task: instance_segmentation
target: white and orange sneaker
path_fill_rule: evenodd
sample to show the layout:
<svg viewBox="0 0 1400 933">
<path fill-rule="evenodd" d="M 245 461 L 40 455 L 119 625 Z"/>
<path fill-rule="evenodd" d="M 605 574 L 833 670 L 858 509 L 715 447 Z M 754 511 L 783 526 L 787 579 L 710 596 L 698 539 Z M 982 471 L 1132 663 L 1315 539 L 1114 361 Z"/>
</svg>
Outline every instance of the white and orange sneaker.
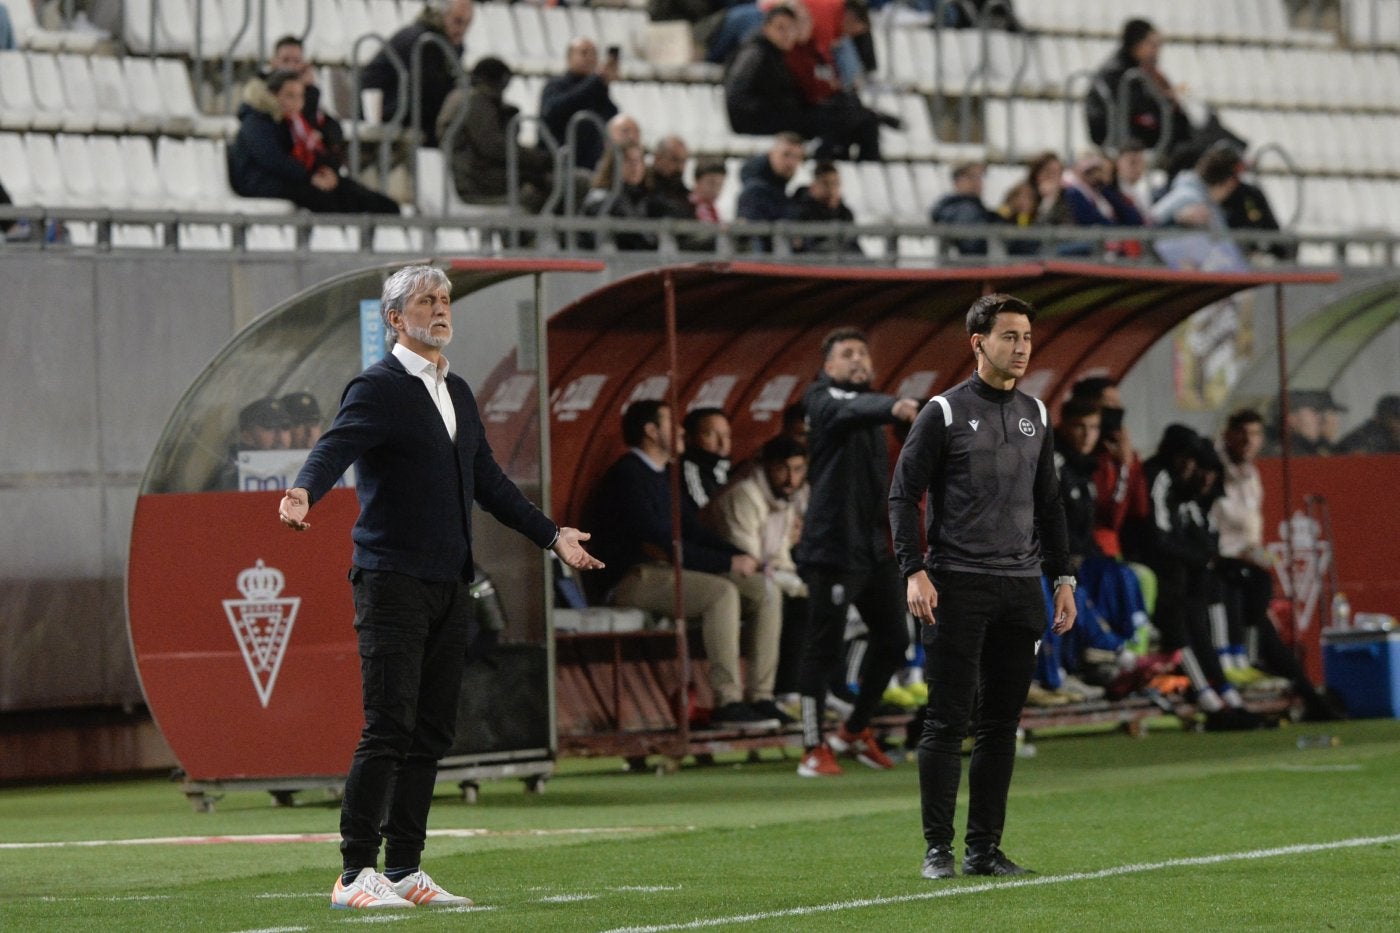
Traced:
<svg viewBox="0 0 1400 933">
<path fill-rule="evenodd" d="M 797 774 L 802 777 L 832 777 L 839 776 L 843 773 L 833 754 L 831 748 L 824 742 L 805 753 L 797 768 Z"/>
<path fill-rule="evenodd" d="M 337 879 L 332 891 L 331 906 L 338 909 L 360 909 L 413 908 L 415 904 L 399 895 L 385 878 L 372 867 L 364 867 L 351 884 L 345 885 L 341 878 Z"/>
<path fill-rule="evenodd" d="M 415 905 L 422 906 L 451 906 L 458 907 L 473 906 L 473 901 L 469 898 L 452 894 L 441 887 L 425 872 L 420 869 L 397 882 L 391 882 L 393 890 L 401 898 Z"/>
<path fill-rule="evenodd" d="M 848 755 L 867 767 L 877 770 L 888 770 L 895 767 L 894 763 L 884 751 L 869 727 L 858 733 L 850 733 L 843 724 L 836 732 L 828 737 L 828 744 L 835 753 Z"/>
</svg>

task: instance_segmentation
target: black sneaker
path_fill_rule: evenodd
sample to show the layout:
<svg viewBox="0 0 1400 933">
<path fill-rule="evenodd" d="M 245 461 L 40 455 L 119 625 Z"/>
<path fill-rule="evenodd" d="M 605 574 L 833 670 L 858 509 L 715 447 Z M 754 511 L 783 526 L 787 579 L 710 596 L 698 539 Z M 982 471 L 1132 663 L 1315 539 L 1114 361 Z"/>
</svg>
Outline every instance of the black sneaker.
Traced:
<svg viewBox="0 0 1400 933">
<path fill-rule="evenodd" d="M 714 710 L 710 719 L 710 728 L 721 729 L 732 729 L 742 731 L 761 731 L 779 728 L 779 719 L 764 715 L 745 703 L 736 701 L 722 705 Z"/>
<path fill-rule="evenodd" d="M 922 864 L 921 873 L 923 878 L 931 880 L 941 880 L 955 877 L 954 858 L 951 846 L 941 845 L 929 848 Z"/>
<path fill-rule="evenodd" d="M 753 701 L 751 705 L 752 711 L 763 717 L 777 720 L 779 728 L 794 724 L 797 720 L 786 712 L 772 699 Z"/>
<path fill-rule="evenodd" d="M 1008 876 L 1028 874 L 1033 872 L 1014 863 L 995 845 L 988 849 L 980 850 L 966 849 L 962 867 L 963 874 L 971 876 Z"/>
</svg>

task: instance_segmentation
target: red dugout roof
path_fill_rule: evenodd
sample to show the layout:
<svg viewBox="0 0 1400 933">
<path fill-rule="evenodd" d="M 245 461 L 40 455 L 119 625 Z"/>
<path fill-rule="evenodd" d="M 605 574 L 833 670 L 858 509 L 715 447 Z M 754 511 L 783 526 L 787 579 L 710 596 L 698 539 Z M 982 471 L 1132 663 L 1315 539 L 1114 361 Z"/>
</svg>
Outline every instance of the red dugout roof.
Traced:
<svg viewBox="0 0 1400 933">
<path fill-rule="evenodd" d="M 817 371 L 819 345 L 826 331 L 843 324 L 861 327 L 869 334 L 880 390 L 925 398 L 962 380 L 972 370 L 972 355 L 962 321 L 967 308 L 982 293 L 1004 290 L 1032 302 L 1039 310 L 1032 367 L 1022 386 L 1053 403 L 1078 376 L 1093 369 L 1119 379 L 1148 348 L 1193 312 L 1240 290 L 1261 285 L 1320 284 L 1336 280 L 1332 273 L 1202 273 L 1051 262 L 996 267 L 917 270 L 799 267 L 739 262 L 659 268 L 616 281 L 564 308 L 549 321 L 553 511 L 562 521 L 577 522 L 583 499 L 601 473 L 621 451 L 619 414 L 634 398 L 665 397 L 669 378 L 664 280 L 674 281 L 678 354 L 677 395 L 683 410 L 703 404 L 725 408 L 734 420 L 735 458 L 749 457 L 777 428 L 782 410 L 798 397 Z M 504 410 L 491 403 L 517 373 L 511 358 L 503 362 L 481 388 L 493 444 L 510 473 L 523 479 L 536 476 L 535 405 L 531 396 Z"/>
</svg>

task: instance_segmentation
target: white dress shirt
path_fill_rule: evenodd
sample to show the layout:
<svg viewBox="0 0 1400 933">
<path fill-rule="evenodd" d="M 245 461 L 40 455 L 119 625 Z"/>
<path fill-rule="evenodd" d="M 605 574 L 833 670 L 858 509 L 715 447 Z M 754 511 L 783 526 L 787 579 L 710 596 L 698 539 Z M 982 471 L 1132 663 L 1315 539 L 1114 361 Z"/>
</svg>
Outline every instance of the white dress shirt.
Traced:
<svg viewBox="0 0 1400 933">
<path fill-rule="evenodd" d="M 445 382 L 449 364 L 445 357 L 440 356 L 441 366 L 436 366 L 430 361 L 396 341 L 391 351 L 410 374 L 418 378 L 424 385 L 441 415 L 449 437 L 455 442 L 457 435 L 457 421 L 454 407 Z"/>
</svg>

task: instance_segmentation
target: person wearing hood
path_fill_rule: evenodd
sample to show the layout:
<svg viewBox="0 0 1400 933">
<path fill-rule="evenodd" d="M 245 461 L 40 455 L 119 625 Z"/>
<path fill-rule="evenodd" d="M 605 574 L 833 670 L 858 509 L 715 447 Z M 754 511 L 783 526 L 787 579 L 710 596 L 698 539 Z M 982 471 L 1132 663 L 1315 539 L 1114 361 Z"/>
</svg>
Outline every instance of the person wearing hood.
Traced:
<svg viewBox="0 0 1400 933">
<path fill-rule="evenodd" d="M 260 88 L 248 88 L 253 96 L 239 107 L 240 131 L 228 149 L 229 185 L 241 196 L 290 200 L 302 208 L 319 213 L 351 213 L 400 214 L 397 202 L 340 174 L 326 158 L 322 136 L 304 117 L 304 84 L 294 71 L 274 71 Z"/>
<path fill-rule="evenodd" d="M 304 100 L 302 116 L 310 128 L 320 133 L 322 145 L 322 161 L 338 171 L 346 162 L 346 144 L 343 130 L 338 121 L 321 108 L 322 95 L 317 84 L 316 69 L 306 57 L 303 43 L 298 37 L 288 34 L 276 40 L 268 65 L 244 85 L 242 97 L 243 102 L 254 102 L 267 93 L 266 80 L 275 71 L 293 71 L 302 80 Z"/>
<path fill-rule="evenodd" d="M 892 676 L 902 667 L 909 637 L 901 595 L 899 567 L 889 545 L 889 513 L 886 505 L 890 470 L 887 425 L 912 423 L 919 411 L 919 402 L 911 397 L 898 398 L 873 390 L 874 368 L 867 336 L 857 328 L 843 327 L 828 333 L 821 347 L 822 368 L 804 394 L 809 435 L 811 496 L 795 558 L 810 594 L 805 649 L 799 675 L 804 751 L 797 770 L 802 777 L 829 777 L 843 773 L 835 755 L 845 755 L 874 770 L 894 767 L 870 728 L 870 721 Z M 853 709 L 836 731 L 823 738 L 824 705 L 831 673 L 841 663 L 847 614 L 853 604 L 870 632 L 859 676 L 860 687 Z"/>
<path fill-rule="evenodd" d="M 1003 222 L 1002 216 L 986 207 L 982 199 L 986 168 L 985 163 L 978 161 L 957 163 L 952 170 L 953 190 L 942 196 L 930 209 L 930 221 L 934 224 L 976 225 L 999 224 Z M 988 250 L 987 241 L 983 239 L 956 239 L 951 242 L 960 256 L 985 256 Z"/>
<path fill-rule="evenodd" d="M 437 147 L 438 117 L 445 99 L 458 83 L 465 38 L 473 19 L 474 11 L 473 0 L 437 0 L 426 5 L 414 22 L 396 32 L 363 69 L 361 88 L 382 91 L 382 122 L 390 122 L 398 116 L 399 90 L 399 72 L 396 61 L 411 71 L 416 48 L 421 44 L 421 77 L 418 84 L 408 89 L 407 104 L 409 112 L 404 115 L 404 126 L 410 126 L 414 97 L 420 102 L 422 145 Z M 439 42 L 424 36 L 434 36 L 446 42 L 455 52 L 449 56 Z"/>
<path fill-rule="evenodd" d="M 502 96 L 514 73 L 502 59 L 486 56 L 472 67 L 468 89 L 456 88 L 445 99 L 436 123 L 436 136 L 450 152 L 450 164 L 455 189 L 464 202 L 471 203 L 501 202 L 508 194 L 508 167 L 510 123 L 519 114 L 519 108 L 505 102 Z M 519 204 L 524 211 L 538 214 L 552 188 L 552 158 L 545 150 L 518 145 L 515 149 L 519 173 Z"/>
</svg>

